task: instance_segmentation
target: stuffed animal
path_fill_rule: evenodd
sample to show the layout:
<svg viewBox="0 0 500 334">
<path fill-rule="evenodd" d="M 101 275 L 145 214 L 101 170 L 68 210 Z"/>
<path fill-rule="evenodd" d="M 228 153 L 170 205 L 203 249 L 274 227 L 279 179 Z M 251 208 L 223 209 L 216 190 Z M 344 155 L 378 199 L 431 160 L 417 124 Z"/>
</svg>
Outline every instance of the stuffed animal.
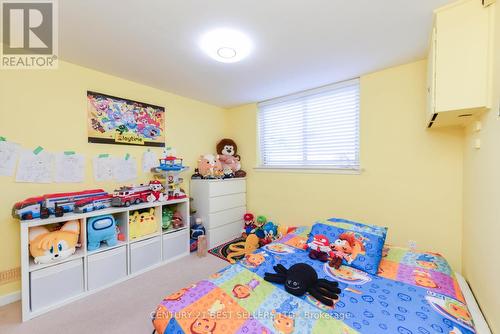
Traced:
<svg viewBox="0 0 500 334">
<path fill-rule="evenodd" d="M 244 221 L 244 225 L 242 231 L 242 237 L 245 238 L 251 233 L 253 232 L 256 227 L 255 222 L 254 215 L 251 213 L 245 213 L 243 217 Z"/>
<path fill-rule="evenodd" d="M 313 240 L 304 247 L 309 250 L 309 257 L 312 259 L 317 259 L 323 262 L 328 261 L 330 251 L 330 241 L 326 236 L 321 234 L 316 234 L 318 235 L 314 235 Z"/>
<path fill-rule="evenodd" d="M 264 238 L 261 239 L 260 242 L 262 246 L 270 243 L 277 237 L 278 233 L 278 226 L 273 223 L 274 222 L 268 221 L 262 228 L 263 233 L 264 231 Z"/>
<path fill-rule="evenodd" d="M 253 253 L 259 248 L 259 238 L 254 234 L 249 234 L 245 241 L 243 241 L 229 245 L 228 249 L 229 253 L 225 258 L 232 264 L 236 263 L 236 260 L 243 257 Z"/>
<path fill-rule="evenodd" d="M 132 239 L 151 234 L 155 233 L 157 230 L 157 226 L 155 216 L 155 208 L 151 208 L 147 211 L 143 211 L 141 212 L 137 210 L 131 213 L 129 221 L 129 233 L 130 239 Z"/>
<path fill-rule="evenodd" d="M 179 211 L 175 211 L 172 218 L 172 227 L 175 229 L 180 228 L 184 226 L 184 221 L 182 215 Z"/>
<path fill-rule="evenodd" d="M 205 154 L 200 156 L 197 167 L 199 173 L 203 178 L 208 179 L 220 177 L 223 175 L 223 168 L 218 155 L 209 154 Z"/>
<path fill-rule="evenodd" d="M 202 222 L 201 218 L 196 218 L 195 223 L 191 225 L 190 230 L 190 251 L 192 252 L 197 250 L 198 246 L 198 237 L 206 234 L 206 231 L 202 223 Z"/>
<path fill-rule="evenodd" d="M 259 216 L 258 216 L 255 222 L 255 227 L 252 233 L 254 233 L 260 238 L 258 239 L 263 239 L 265 236 L 265 234 L 262 228 L 267 223 L 267 219 L 265 216 L 261 215 Z"/>
<path fill-rule="evenodd" d="M 235 177 L 245 177 L 246 173 L 241 168 L 240 157 L 237 153 L 237 146 L 233 139 L 225 138 L 218 143 L 216 148 L 219 155 L 219 158 L 223 168 L 227 167 L 233 171 Z"/>
<path fill-rule="evenodd" d="M 285 291 L 295 296 L 302 296 L 307 292 L 320 302 L 328 306 L 334 306 L 334 301 L 338 300 L 341 291 L 338 286 L 338 282 L 331 281 L 324 279 L 319 279 L 317 274 L 313 267 L 304 263 L 297 263 L 286 269 L 283 265 L 279 264 L 273 267 L 276 273 L 270 273 L 266 272 L 264 278 L 266 281 L 280 284 L 284 284 Z"/>
<path fill-rule="evenodd" d="M 162 229 L 169 229 L 172 223 L 173 213 L 174 215 L 174 209 L 171 207 L 167 206 L 163 206 L 162 209 Z"/>
<path fill-rule="evenodd" d="M 116 245 L 117 241 L 117 234 L 116 222 L 113 215 L 104 215 L 102 216 L 92 217 L 88 219 L 87 224 L 87 250 L 91 251 L 95 250 L 99 248 L 102 242 L 106 242 L 107 246 L 112 246 Z"/>
<path fill-rule="evenodd" d="M 197 168 L 195 168 L 195 172 L 194 173 L 191 177 L 191 179 L 203 179 L 203 176 L 199 173 L 199 169 Z"/>
<path fill-rule="evenodd" d="M 45 264 L 64 259 L 75 253 L 80 233 L 80 223 L 76 220 L 66 222 L 59 230 L 51 232 L 46 226 L 41 226 L 31 227 L 29 230 L 29 247 L 30 253 L 33 258 L 35 263 L 40 263 Z"/>
<path fill-rule="evenodd" d="M 147 196 L 147 201 L 150 202 L 159 201 L 163 201 L 164 199 L 164 188 L 162 184 L 159 180 L 154 180 L 149 183 L 149 187 L 151 191 L 151 194 Z"/>
</svg>

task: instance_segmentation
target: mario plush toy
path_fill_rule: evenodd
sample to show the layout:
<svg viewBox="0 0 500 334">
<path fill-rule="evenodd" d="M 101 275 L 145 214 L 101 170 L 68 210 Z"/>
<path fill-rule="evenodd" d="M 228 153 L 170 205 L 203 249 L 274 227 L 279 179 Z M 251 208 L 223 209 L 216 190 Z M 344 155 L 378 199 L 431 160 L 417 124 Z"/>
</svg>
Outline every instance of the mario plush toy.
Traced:
<svg viewBox="0 0 500 334">
<path fill-rule="evenodd" d="M 251 234 L 254 229 L 256 228 L 254 215 L 251 213 L 245 213 L 243 217 L 244 221 L 244 226 L 242 230 L 242 237 L 245 238 L 250 234 Z"/>
</svg>

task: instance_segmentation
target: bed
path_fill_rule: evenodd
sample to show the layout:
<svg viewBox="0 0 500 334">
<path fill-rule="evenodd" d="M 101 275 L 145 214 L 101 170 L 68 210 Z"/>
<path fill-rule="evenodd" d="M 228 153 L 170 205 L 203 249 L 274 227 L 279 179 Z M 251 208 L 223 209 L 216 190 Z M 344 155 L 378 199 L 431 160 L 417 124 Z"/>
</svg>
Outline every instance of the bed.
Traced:
<svg viewBox="0 0 500 334">
<path fill-rule="evenodd" d="M 457 280 L 445 259 L 439 254 L 427 252 L 413 252 L 404 248 L 385 245 L 377 276 L 345 265 L 335 269 L 324 263 L 310 259 L 304 248 L 310 228 L 302 227 L 247 256 L 235 265 L 231 265 L 203 280 L 165 297 L 154 313 L 153 325 L 157 333 L 192 333 L 196 334 L 239 333 L 257 334 L 272 333 L 290 334 L 295 333 L 367 333 L 374 334 L 378 333 L 425 334 L 438 333 L 457 334 L 475 333 L 473 322 Z M 273 266 L 279 263 L 287 267 L 300 262 L 312 265 L 320 277 L 338 281 L 342 291 L 334 307 L 327 307 L 308 295 L 297 297 L 288 294 L 281 285 L 273 284 L 263 280 L 264 272 L 273 272 Z"/>
</svg>

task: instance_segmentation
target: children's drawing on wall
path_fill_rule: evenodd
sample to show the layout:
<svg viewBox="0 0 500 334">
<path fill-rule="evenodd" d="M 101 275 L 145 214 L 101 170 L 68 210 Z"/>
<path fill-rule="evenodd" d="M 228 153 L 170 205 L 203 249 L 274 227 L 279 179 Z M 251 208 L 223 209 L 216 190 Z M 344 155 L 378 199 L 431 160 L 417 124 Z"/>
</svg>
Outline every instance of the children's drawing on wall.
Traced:
<svg viewBox="0 0 500 334">
<path fill-rule="evenodd" d="M 72 152 L 65 152 L 63 153 L 59 153 L 55 155 L 55 182 L 62 183 L 79 183 L 84 181 L 85 165 L 85 159 L 83 155 Z"/>
<path fill-rule="evenodd" d="M 100 182 L 112 181 L 114 176 L 115 165 L 115 161 L 113 157 L 112 157 L 107 154 L 102 154 L 93 158 L 93 172 L 95 181 Z"/>
<path fill-rule="evenodd" d="M 158 166 L 158 161 L 157 157 L 155 153 L 148 149 L 148 150 L 143 153 L 142 162 L 142 171 L 145 173 L 150 172 L 152 168 L 154 168 Z"/>
<path fill-rule="evenodd" d="M 33 151 L 25 150 L 21 152 L 16 175 L 16 182 L 41 183 L 51 183 L 53 179 L 52 176 L 52 172 L 53 154 L 46 152 L 40 147 L 39 147 Z"/>
<path fill-rule="evenodd" d="M 137 164 L 135 159 L 128 154 L 123 158 L 116 158 L 114 166 L 114 176 L 115 180 L 119 182 L 123 182 L 135 180 L 138 176 L 137 171 Z"/>
<path fill-rule="evenodd" d="M 93 143 L 121 144 L 132 145 L 140 145 L 160 147 L 165 147 L 165 109 L 162 107 L 88 91 L 87 94 L 87 116 L 88 142 Z"/>
<path fill-rule="evenodd" d="M 16 164 L 19 154 L 20 149 L 20 145 L 15 143 L 9 142 L 4 140 L 0 142 L 0 176 L 13 176 L 15 170 Z"/>
</svg>

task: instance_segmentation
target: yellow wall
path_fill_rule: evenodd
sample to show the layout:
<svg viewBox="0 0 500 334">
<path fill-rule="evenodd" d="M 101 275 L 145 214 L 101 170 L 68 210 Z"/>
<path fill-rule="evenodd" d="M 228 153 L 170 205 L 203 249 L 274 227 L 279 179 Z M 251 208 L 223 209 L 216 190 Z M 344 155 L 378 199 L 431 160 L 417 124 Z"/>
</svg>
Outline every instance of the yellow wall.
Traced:
<svg viewBox="0 0 500 334">
<path fill-rule="evenodd" d="M 481 117 L 482 129 L 479 133 L 473 131 L 474 124 L 467 128 L 464 155 L 464 213 L 463 244 L 463 262 L 464 274 L 472 288 L 482 310 L 486 317 L 493 332 L 500 333 L 500 289 L 497 281 L 500 276 L 499 242 L 500 232 L 500 211 L 499 207 L 500 191 L 500 176 L 499 172 L 500 160 L 500 121 L 498 116 L 500 108 L 500 37 L 500 6 L 496 5 L 496 23 L 494 61 L 494 93 L 493 110 Z M 475 139 L 481 139 L 481 146 L 479 150 L 473 148 Z"/>
<path fill-rule="evenodd" d="M 426 98 L 425 93 L 426 63 L 421 61 L 366 75 L 361 78 L 361 166 L 366 170 L 360 175 L 321 174 L 257 171 L 252 168 L 257 165 L 256 130 L 256 105 L 246 105 L 229 111 L 229 133 L 238 143 L 243 165 L 248 173 L 248 208 L 275 219 L 278 223 L 300 224 L 331 216 L 343 217 L 389 227 L 388 242 L 400 245 L 407 245 L 408 240 L 416 240 L 418 248 L 442 252 L 450 262 L 455 270 L 461 270 L 462 182 L 463 130 L 427 131 L 424 124 Z"/>
<path fill-rule="evenodd" d="M 123 157 L 127 152 L 137 159 L 139 172 L 142 153 L 145 149 L 140 147 L 96 144 L 88 144 L 86 130 L 86 91 L 91 90 L 145 102 L 166 107 L 167 144 L 176 148 L 177 154 L 184 157 L 188 165 L 193 166 L 200 153 L 215 151 L 215 145 L 225 131 L 225 110 L 209 105 L 75 65 L 62 62 L 58 70 L 0 71 L 0 136 L 5 136 L 9 140 L 17 142 L 28 148 L 34 148 L 39 145 L 50 151 L 74 150 L 85 154 L 87 158 L 86 182 L 82 184 L 51 184 L 47 185 L 15 183 L 13 178 L 0 176 L 0 267 L 1 271 L 19 266 L 19 222 L 11 218 L 10 208 L 13 203 L 30 196 L 51 192 L 68 191 L 101 187 L 111 192 L 117 184 L 111 183 L 95 183 L 92 176 L 90 158 L 100 153 L 108 153 Z M 19 282 L 0 286 L 0 296 L 19 290 Z M 141 175 L 138 182 L 147 179 L 146 175 Z M 154 152 L 161 153 L 161 149 L 155 147 Z"/>
</svg>

